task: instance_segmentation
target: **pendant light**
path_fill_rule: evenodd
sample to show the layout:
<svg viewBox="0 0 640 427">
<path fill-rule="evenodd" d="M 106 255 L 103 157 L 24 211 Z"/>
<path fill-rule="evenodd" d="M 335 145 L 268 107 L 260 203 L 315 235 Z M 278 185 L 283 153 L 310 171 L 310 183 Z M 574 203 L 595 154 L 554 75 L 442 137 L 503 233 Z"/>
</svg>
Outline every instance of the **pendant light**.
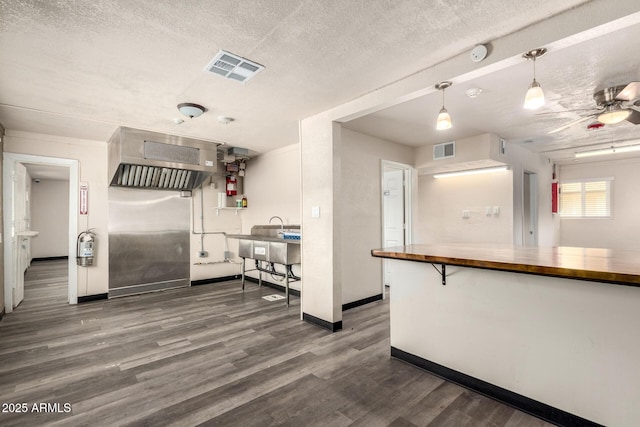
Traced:
<svg viewBox="0 0 640 427">
<path fill-rule="evenodd" d="M 451 86 L 453 82 L 445 81 L 440 83 L 436 84 L 435 88 L 442 91 L 442 107 L 438 115 L 436 129 L 439 130 L 445 130 L 451 128 L 452 126 L 451 118 L 444 105 L 444 93 L 445 89 Z"/>
<path fill-rule="evenodd" d="M 528 60 L 533 60 L 533 81 L 529 87 L 525 97 L 524 108 L 527 109 L 537 109 L 541 107 L 545 104 L 544 94 L 540 85 L 536 80 L 535 75 L 535 63 L 536 59 L 542 56 L 547 52 L 547 48 L 540 48 L 529 51 L 523 54 L 523 57 Z"/>
</svg>

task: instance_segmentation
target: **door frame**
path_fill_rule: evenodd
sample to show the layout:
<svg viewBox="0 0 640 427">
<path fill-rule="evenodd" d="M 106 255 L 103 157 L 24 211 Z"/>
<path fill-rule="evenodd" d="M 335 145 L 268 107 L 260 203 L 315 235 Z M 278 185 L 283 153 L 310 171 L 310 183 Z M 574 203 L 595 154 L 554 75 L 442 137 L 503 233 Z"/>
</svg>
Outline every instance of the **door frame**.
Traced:
<svg viewBox="0 0 640 427">
<path fill-rule="evenodd" d="M 538 246 L 538 177 L 538 173 L 527 170 L 524 170 L 522 177 L 523 181 L 522 202 L 522 219 L 523 245 L 526 246 Z M 526 220 L 525 222 L 527 209 L 529 213 L 529 219 L 532 225 L 531 230 L 528 229 Z M 524 200 L 527 193 L 527 186 L 529 196 L 528 200 Z M 534 244 L 532 245 L 528 243 L 532 240 Z M 533 230 L 533 234 L 528 233 Z M 529 238 L 532 234 L 533 239 Z"/>
<path fill-rule="evenodd" d="M 78 284 L 77 269 L 75 261 L 76 245 L 76 236 L 78 228 L 78 215 L 79 203 L 78 199 L 79 177 L 79 164 L 78 160 L 5 152 L 3 163 L 3 202 L 4 222 L 3 226 L 4 240 L 4 282 L 5 312 L 10 314 L 13 310 L 12 286 L 15 282 L 15 272 L 13 266 L 15 254 L 13 242 L 15 238 L 10 214 L 13 210 L 14 201 L 12 185 L 15 172 L 15 165 L 19 163 L 48 165 L 65 167 L 69 167 L 69 223 L 68 256 L 68 304 L 77 304 Z"/>
<path fill-rule="evenodd" d="M 384 188 L 385 174 L 386 170 L 402 170 L 404 183 L 403 187 L 404 197 L 404 235 L 405 245 L 412 243 L 413 229 L 413 190 L 414 168 L 409 165 L 397 162 L 385 160 L 381 160 L 380 169 L 380 187 L 381 209 L 381 246 L 384 246 L 385 238 L 385 203 Z M 383 258 L 382 269 L 381 291 L 383 298 L 386 298 L 385 293 L 385 281 L 387 264 Z"/>
</svg>

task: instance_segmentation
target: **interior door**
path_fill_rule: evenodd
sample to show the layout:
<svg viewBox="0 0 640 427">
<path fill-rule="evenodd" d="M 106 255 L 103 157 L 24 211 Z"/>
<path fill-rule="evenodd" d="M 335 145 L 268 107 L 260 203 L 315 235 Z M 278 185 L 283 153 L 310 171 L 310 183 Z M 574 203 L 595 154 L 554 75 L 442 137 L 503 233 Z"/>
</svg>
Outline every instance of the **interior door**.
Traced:
<svg viewBox="0 0 640 427">
<path fill-rule="evenodd" d="M 383 185 L 383 214 L 384 218 L 383 233 L 383 247 L 389 247 L 403 245 L 405 244 L 405 210 L 404 187 L 404 170 L 398 169 L 384 170 Z M 390 286 L 392 281 L 392 273 L 387 260 L 383 260 L 384 282 L 385 286 Z"/>
</svg>

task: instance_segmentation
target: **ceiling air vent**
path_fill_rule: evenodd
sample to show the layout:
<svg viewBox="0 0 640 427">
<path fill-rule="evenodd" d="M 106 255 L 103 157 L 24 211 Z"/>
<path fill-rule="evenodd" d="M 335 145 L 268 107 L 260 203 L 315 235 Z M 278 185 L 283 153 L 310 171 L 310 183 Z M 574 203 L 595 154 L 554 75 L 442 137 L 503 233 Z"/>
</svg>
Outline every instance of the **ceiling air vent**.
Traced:
<svg viewBox="0 0 640 427">
<path fill-rule="evenodd" d="M 435 160 L 455 157 L 455 141 L 451 141 L 453 142 L 449 142 L 433 145 L 433 159 Z"/>
<path fill-rule="evenodd" d="M 206 66 L 205 71 L 206 71 L 234 80 L 244 83 L 251 79 L 259 72 L 265 68 L 263 65 L 257 63 L 229 52 L 220 50 L 210 63 Z"/>
</svg>

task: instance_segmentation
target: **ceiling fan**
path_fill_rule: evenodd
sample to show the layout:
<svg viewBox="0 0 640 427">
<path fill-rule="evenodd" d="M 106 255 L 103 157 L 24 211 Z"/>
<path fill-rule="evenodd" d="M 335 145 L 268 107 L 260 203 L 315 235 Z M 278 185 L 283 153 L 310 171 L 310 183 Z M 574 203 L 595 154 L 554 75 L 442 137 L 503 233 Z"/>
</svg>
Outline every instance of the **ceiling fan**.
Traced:
<svg viewBox="0 0 640 427">
<path fill-rule="evenodd" d="M 588 115 L 548 132 L 550 134 L 556 133 L 582 122 L 594 118 L 599 122 L 606 125 L 619 123 L 626 120 L 636 125 L 640 123 L 640 111 L 637 110 L 640 105 L 640 82 L 632 82 L 624 86 L 617 86 L 606 88 L 595 93 L 593 97 L 596 103 L 597 112 Z"/>
</svg>

